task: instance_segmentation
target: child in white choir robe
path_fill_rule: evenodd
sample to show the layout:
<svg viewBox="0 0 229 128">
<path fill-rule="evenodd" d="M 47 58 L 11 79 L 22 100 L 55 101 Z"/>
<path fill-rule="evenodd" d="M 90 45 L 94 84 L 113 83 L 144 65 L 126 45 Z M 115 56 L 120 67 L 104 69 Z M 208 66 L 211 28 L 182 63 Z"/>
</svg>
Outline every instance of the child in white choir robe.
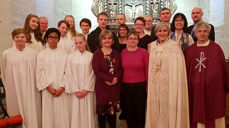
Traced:
<svg viewBox="0 0 229 128">
<path fill-rule="evenodd" d="M 75 46 L 74 41 L 70 38 L 72 37 L 67 36 L 68 31 L 69 33 L 70 26 L 68 22 L 63 20 L 62 20 L 58 22 L 58 30 L 59 30 L 61 34 L 59 43 L 58 44 L 58 48 L 60 48 L 66 52 L 68 54 L 69 54 L 75 51 Z"/>
<path fill-rule="evenodd" d="M 74 38 L 78 32 L 76 31 L 75 26 L 75 21 L 73 16 L 71 15 L 66 15 L 64 20 L 68 22 L 69 24 L 69 30 L 67 34 L 67 37 L 71 38 L 74 43 Z"/>
<path fill-rule="evenodd" d="M 60 37 L 60 32 L 55 28 L 51 28 L 46 31 L 45 37 L 44 37 L 47 42 L 49 47 L 47 48 L 38 55 L 37 64 L 37 85 L 38 89 L 42 91 L 42 128 L 69 128 L 70 126 L 68 103 L 68 101 L 67 94 L 64 92 L 65 88 L 64 79 L 63 79 L 65 71 L 67 55 L 65 52 L 58 48 L 57 47 Z"/>
<path fill-rule="evenodd" d="M 26 33 L 27 38 L 27 42 L 26 45 L 34 50 L 39 53 L 40 52 L 45 49 L 45 43 L 43 39 L 42 38 L 42 34 L 40 28 L 39 22 L 39 18 L 38 16 L 33 14 L 28 14 L 30 15 L 27 15 L 24 25 L 24 29 Z"/>
<path fill-rule="evenodd" d="M 39 115 L 41 115 L 37 112 L 42 112 L 38 110 L 40 107 L 40 101 L 37 101 L 36 97 L 39 96 L 39 93 L 36 86 L 36 81 L 35 79 L 36 71 L 37 53 L 33 50 L 27 47 L 26 46 L 26 38 L 24 29 L 15 29 L 12 33 L 12 37 L 15 44 L 13 47 L 6 50 L 2 53 L 1 70 L 2 79 L 6 92 L 6 103 L 7 111 L 10 117 L 14 116 L 21 115 L 23 119 L 22 128 L 39 128 L 41 127 Z M 22 127 L 20 126 L 15 126 L 18 127 Z"/>
<path fill-rule="evenodd" d="M 66 91 L 71 94 L 72 94 L 72 115 L 71 128 L 95 128 L 95 95 L 94 91 L 95 81 L 95 77 L 94 73 L 92 69 L 92 62 L 93 54 L 87 51 L 86 50 L 85 48 L 87 44 L 85 36 L 82 34 L 77 34 L 75 38 L 75 43 L 77 50 L 69 55 L 67 60 L 66 75 Z"/>
</svg>

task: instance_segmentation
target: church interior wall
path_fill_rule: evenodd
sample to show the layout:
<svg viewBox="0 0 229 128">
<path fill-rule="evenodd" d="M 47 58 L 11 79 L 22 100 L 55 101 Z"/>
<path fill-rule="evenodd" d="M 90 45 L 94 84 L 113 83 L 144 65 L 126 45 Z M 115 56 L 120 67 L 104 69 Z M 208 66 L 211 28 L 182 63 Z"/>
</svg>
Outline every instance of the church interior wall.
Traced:
<svg viewBox="0 0 229 128">
<path fill-rule="evenodd" d="M 0 9 L 0 43 L 1 47 L 0 48 L 0 52 L 1 52 L 8 48 L 12 46 L 11 31 L 14 29 L 19 27 L 22 28 L 24 24 L 25 19 L 28 14 L 33 13 L 39 16 L 44 16 L 48 17 L 49 23 L 49 27 L 57 27 L 58 21 L 64 19 L 65 15 L 73 15 L 75 18 L 75 22 L 77 31 L 81 32 L 79 25 L 80 20 L 83 18 L 89 18 L 92 22 L 92 26 L 91 30 L 95 29 L 98 25 L 97 24 L 97 20 L 91 10 L 91 6 L 94 0 L 64 0 L 66 1 L 58 0 L 1 0 Z M 229 58 L 229 28 L 229 15 L 225 12 L 229 12 L 229 0 L 191 0 L 193 1 L 187 0 L 176 0 L 177 8 L 175 13 L 180 12 L 185 14 L 187 18 L 189 25 L 193 24 L 191 17 L 191 10 L 195 7 L 199 7 L 203 9 L 204 15 L 203 20 L 212 24 L 215 26 L 216 37 L 216 41 L 222 48 L 224 52 L 226 58 Z"/>
</svg>

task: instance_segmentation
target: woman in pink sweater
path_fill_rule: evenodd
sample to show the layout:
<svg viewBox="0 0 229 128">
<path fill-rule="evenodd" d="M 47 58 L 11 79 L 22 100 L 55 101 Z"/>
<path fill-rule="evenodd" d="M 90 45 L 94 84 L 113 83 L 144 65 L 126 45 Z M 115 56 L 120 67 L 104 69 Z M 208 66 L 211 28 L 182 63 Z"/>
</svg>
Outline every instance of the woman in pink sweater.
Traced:
<svg viewBox="0 0 229 128">
<path fill-rule="evenodd" d="M 121 54 L 123 71 L 123 85 L 124 105 L 126 112 L 126 116 L 128 128 L 132 128 L 135 127 L 140 128 L 144 128 L 145 126 L 145 111 L 146 99 L 147 95 L 146 93 L 146 89 L 148 74 L 148 64 L 149 56 L 148 52 L 144 49 L 143 48 L 139 48 L 137 45 L 139 41 L 139 37 L 137 33 L 135 32 L 130 32 L 128 36 L 127 48 L 124 49 Z"/>
</svg>

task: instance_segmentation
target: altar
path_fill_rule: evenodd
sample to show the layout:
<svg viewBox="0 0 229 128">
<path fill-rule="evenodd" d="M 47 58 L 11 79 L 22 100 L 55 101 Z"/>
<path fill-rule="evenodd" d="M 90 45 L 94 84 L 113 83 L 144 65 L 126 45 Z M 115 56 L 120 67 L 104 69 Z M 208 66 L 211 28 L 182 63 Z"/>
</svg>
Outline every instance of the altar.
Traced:
<svg viewBox="0 0 229 128">
<path fill-rule="evenodd" d="M 176 0 L 94 0 L 93 4 L 91 8 L 92 11 L 95 16 L 96 16 L 101 12 L 106 12 L 109 16 L 109 24 L 111 25 L 116 23 L 116 16 L 120 13 L 126 14 L 127 24 L 130 24 L 134 22 L 135 18 L 136 18 L 140 16 L 151 16 L 153 20 L 153 22 L 155 22 L 159 21 L 159 14 L 161 9 L 165 7 L 170 9 L 172 14 L 176 11 L 177 7 L 175 1 Z"/>
</svg>

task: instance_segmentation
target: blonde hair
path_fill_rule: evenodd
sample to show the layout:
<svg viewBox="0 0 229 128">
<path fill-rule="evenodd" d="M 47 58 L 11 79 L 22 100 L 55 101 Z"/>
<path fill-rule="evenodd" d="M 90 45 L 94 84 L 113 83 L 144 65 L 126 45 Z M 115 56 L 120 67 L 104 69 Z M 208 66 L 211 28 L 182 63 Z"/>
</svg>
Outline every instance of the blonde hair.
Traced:
<svg viewBox="0 0 229 128">
<path fill-rule="evenodd" d="M 71 36 L 73 37 L 76 36 L 77 33 L 75 29 L 75 21 L 73 16 L 71 15 L 66 15 L 65 18 L 65 22 L 67 17 L 71 17 L 73 20 L 73 24 L 72 28 L 69 28 Z"/>
<path fill-rule="evenodd" d="M 77 33 L 75 37 L 74 35 L 74 41 L 75 39 L 75 38 L 79 38 L 86 42 L 85 49 L 88 51 L 90 51 L 89 46 L 88 46 L 86 38 L 83 34 L 79 33 L 78 35 Z"/>
<path fill-rule="evenodd" d="M 111 36 L 112 40 L 112 45 L 114 43 L 113 36 L 112 32 L 109 30 L 104 30 L 100 33 L 99 40 L 100 44 L 102 48 L 102 43 L 101 43 L 103 38 L 108 35 L 109 36 Z"/>
<path fill-rule="evenodd" d="M 171 31 L 169 24 L 166 22 L 161 22 L 157 24 L 154 30 L 154 31 L 156 34 L 159 29 L 160 28 L 164 26 L 165 26 L 168 31 L 168 35 L 170 35 Z"/>
</svg>

